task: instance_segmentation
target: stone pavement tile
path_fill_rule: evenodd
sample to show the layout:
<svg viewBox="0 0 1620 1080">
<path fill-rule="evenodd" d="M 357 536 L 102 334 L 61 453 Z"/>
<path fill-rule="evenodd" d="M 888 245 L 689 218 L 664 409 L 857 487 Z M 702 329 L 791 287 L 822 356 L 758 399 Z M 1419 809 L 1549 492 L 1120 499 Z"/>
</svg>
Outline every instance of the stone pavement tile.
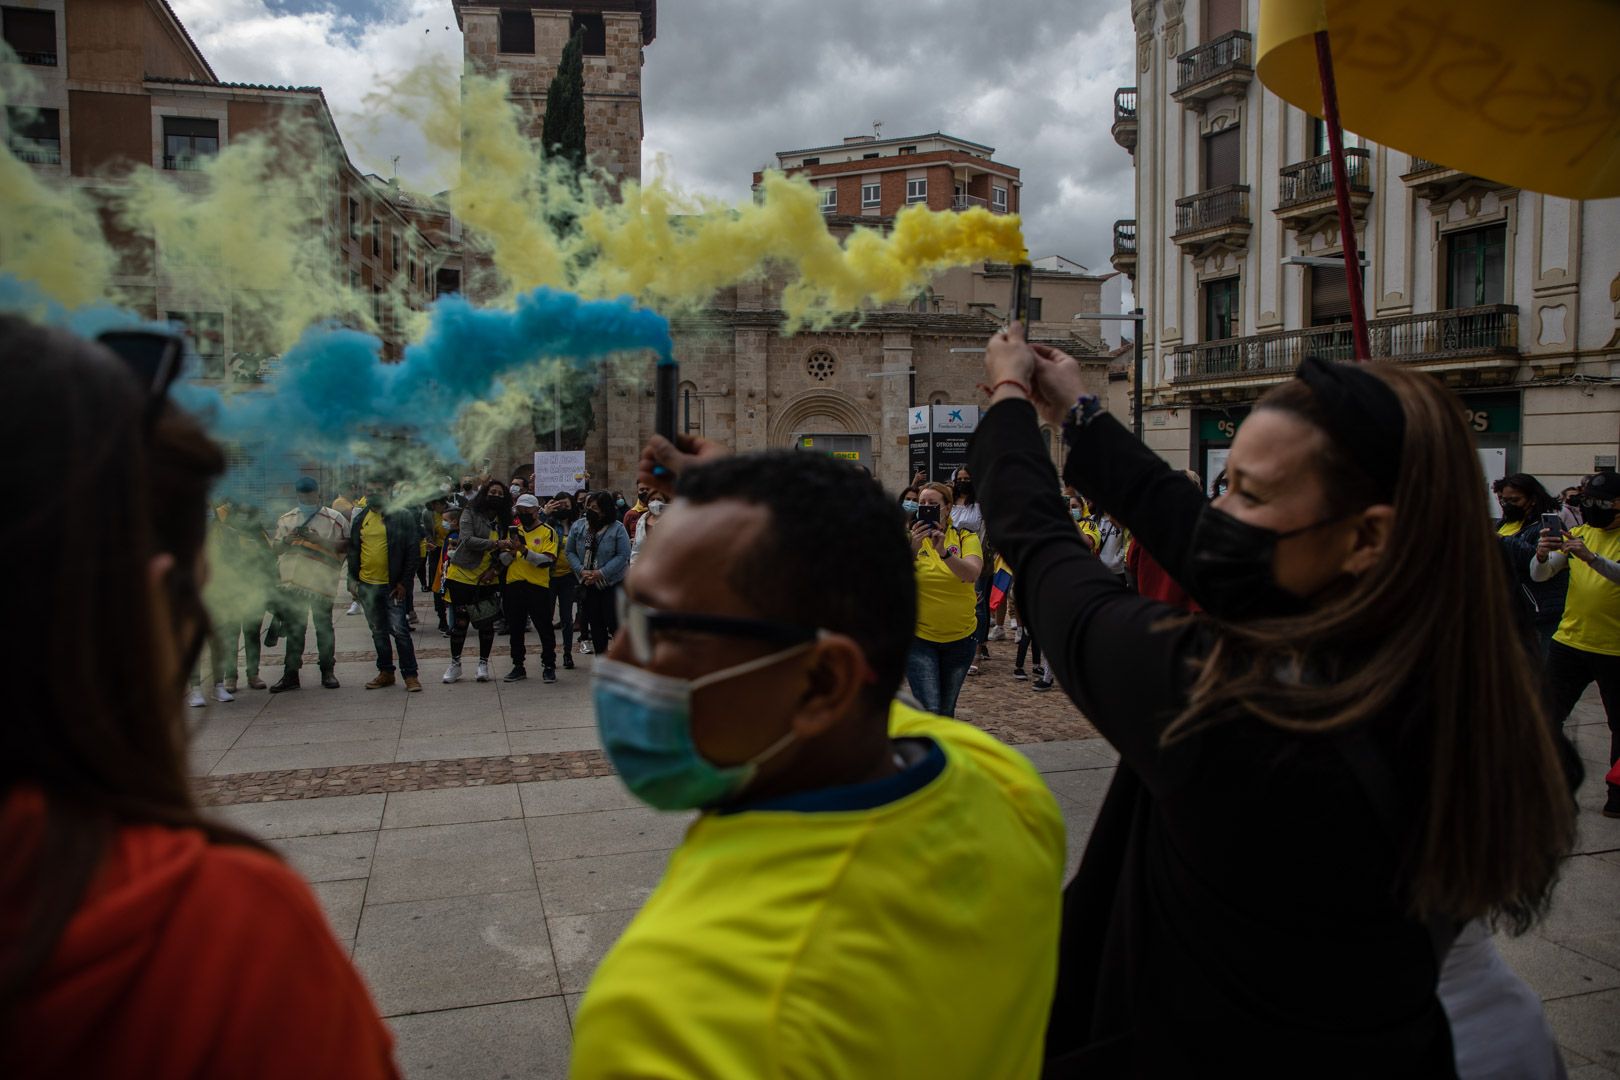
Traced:
<svg viewBox="0 0 1620 1080">
<path fill-rule="evenodd" d="M 519 892 L 474 895 L 388 904 L 366 904 L 356 940 L 355 956 L 383 1015 L 390 1016 L 513 1001 L 558 994 L 558 980 L 538 891 L 532 888 Z"/>
<path fill-rule="evenodd" d="M 522 821 L 510 820 L 391 829 L 380 832 L 370 878 L 367 903 L 375 904 L 434 899 L 480 893 L 504 893 L 534 887 L 535 875 Z"/>
<path fill-rule="evenodd" d="M 1566 859 L 1554 891 L 1549 914 L 1538 930 L 1541 935 L 1561 944 L 1565 939 L 1620 932 L 1620 866 L 1590 856 L 1576 855 Z"/>
<path fill-rule="evenodd" d="M 1566 733 L 1571 739 L 1580 755 L 1587 765 L 1589 775 L 1593 766 L 1598 766 L 1597 775 L 1600 780 L 1609 767 L 1609 760 L 1608 756 L 1611 743 L 1611 734 L 1605 725 L 1590 724 L 1566 727 Z"/>
<path fill-rule="evenodd" d="M 1620 969 L 1620 933 L 1602 933 L 1590 935 L 1579 935 L 1563 938 L 1560 944 L 1564 947 L 1614 969 Z"/>
<path fill-rule="evenodd" d="M 453 709 L 425 708 L 421 710 L 407 708 L 401 732 L 401 738 L 418 738 L 498 734 L 506 731 L 498 708 L 471 707 L 459 706 Z"/>
<path fill-rule="evenodd" d="M 317 896 L 336 937 L 347 953 L 352 953 L 367 884 L 363 878 L 312 883 L 311 887 Z"/>
<path fill-rule="evenodd" d="M 1620 1070 L 1620 989 L 1556 999 L 1545 1003 L 1545 1011 L 1558 1043 L 1571 1049 L 1598 1065 L 1611 1070 Z"/>
<path fill-rule="evenodd" d="M 547 922 L 563 993 L 581 992 L 585 990 L 596 967 L 636 914 L 635 910 L 626 910 L 549 918 Z"/>
<path fill-rule="evenodd" d="M 1620 1073 L 1615 1072 L 1594 1064 L 1589 1064 L 1573 1068 L 1568 1072 L 1567 1080 L 1615 1080 L 1620 1077 Z"/>
<path fill-rule="evenodd" d="M 386 829 L 479 822 L 519 818 L 523 817 L 517 784 L 496 785 L 409 792 L 396 792 L 388 795 L 382 826 Z"/>
<path fill-rule="evenodd" d="M 188 774 L 192 776 L 207 776 L 223 757 L 227 751 L 223 749 L 211 750 L 191 746 L 188 750 Z"/>
<path fill-rule="evenodd" d="M 372 833 L 381 827 L 386 797 L 378 793 L 305 800 L 244 803 L 210 809 L 209 814 L 265 839 L 361 832 Z"/>
<path fill-rule="evenodd" d="M 1079 865 L 1095 821 L 1097 812 L 1096 807 L 1073 804 L 1064 804 L 1063 809 L 1065 828 L 1066 852 L 1064 880 L 1065 884 L 1073 876 Z"/>
<path fill-rule="evenodd" d="M 1094 813 L 1101 805 L 1114 776 L 1114 768 L 1106 768 L 1044 773 L 1043 777 L 1051 789 L 1063 800 L 1088 808 Z"/>
<path fill-rule="evenodd" d="M 404 737 L 400 739 L 393 760 L 397 762 L 458 759 L 462 758 L 504 756 L 510 752 L 505 731 L 483 734 Z"/>
<path fill-rule="evenodd" d="M 398 741 L 396 737 L 350 742 L 316 743 L 288 746 L 238 748 L 228 751 L 211 772 L 218 775 L 231 773 L 258 772 L 392 762 Z"/>
<path fill-rule="evenodd" d="M 254 723 L 235 743 L 235 748 L 294 746 L 339 742 L 359 742 L 398 738 L 401 724 L 399 717 L 355 720 Z"/>
<path fill-rule="evenodd" d="M 536 864 L 536 873 L 547 916 L 551 917 L 640 908 L 659 881 L 669 858 L 669 852 L 659 850 L 546 861 Z"/>
<path fill-rule="evenodd" d="M 389 1021 L 396 1037 L 396 1059 L 406 1077 L 431 1077 L 435 1080 L 561 1080 L 567 1076 L 571 1045 L 571 1025 L 561 996 L 396 1017 Z"/>
<path fill-rule="evenodd" d="M 656 850 L 669 850 L 678 845 L 693 818 L 692 814 L 666 814 L 648 809 L 639 808 L 530 818 L 526 820 L 533 857 L 537 863 L 550 860 Z"/>
<path fill-rule="evenodd" d="M 227 751 L 253 723 L 253 717 L 246 713 L 225 715 L 222 711 L 212 715 L 204 716 L 198 723 L 188 724 L 187 740 L 190 746 L 200 749 Z"/>
<path fill-rule="evenodd" d="M 536 731 L 594 726 L 594 714 L 589 700 L 577 705 L 544 700 L 533 702 L 524 700 L 514 702 L 509 691 L 503 691 L 502 702 L 506 728 L 509 732 Z"/>
<path fill-rule="evenodd" d="M 1584 803 L 1577 817 L 1577 836 L 1574 848 L 1574 853 L 1593 855 L 1603 860 L 1620 848 L 1620 819 L 1605 818 L 1590 805 L 1585 794 L 1578 794 L 1578 799 Z"/>
<path fill-rule="evenodd" d="M 1041 772 L 1070 771 L 1081 769 L 1094 769 L 1111 768 L 1117 761 L 1117 753 L 1103 739 L 1078 739 L 1019 745 L 1014 748 L 1025 754 Z"/>
<path fill-rule="evenodd" d="M 519 785 L 524 815 L 530 817 L 607 810 L 640 808 L 642 804 L 628 791 L 616 775 L 590 778 L 532 782 Z"/>
<path fill-rule="evenodd" d="M 585 726 L 539 730 L 527 730 L 509 731 L 508 736 L 512 754 L 535 754 L 600 749 L 601 743 L 597 728 L 592 725 Z"/>
<path fill-rule="evenodd" d="M 1504 934 L 1496 934 L 1495 943 L 1504 960 L 1545 1000 L 1609 989 L 1620 988 L 1620 971 L 1570 948 L 1552 942 L 1532 932 L 1517 938 Z"/>
<path fill-rule="evenodd" d="M 366 878 L 370 874 L 377 833 L 366 832 L 296 837 L 273 841 L 272 846 L 282 852 L 294 869 L 311 882 Z"/>
<path fill-rule="evenodd" d="M 570 1027 L 572 1028 L 575 1023 L 579 1008 L 584 996 L 583 991 L 564 995 Z"/>
</svg>

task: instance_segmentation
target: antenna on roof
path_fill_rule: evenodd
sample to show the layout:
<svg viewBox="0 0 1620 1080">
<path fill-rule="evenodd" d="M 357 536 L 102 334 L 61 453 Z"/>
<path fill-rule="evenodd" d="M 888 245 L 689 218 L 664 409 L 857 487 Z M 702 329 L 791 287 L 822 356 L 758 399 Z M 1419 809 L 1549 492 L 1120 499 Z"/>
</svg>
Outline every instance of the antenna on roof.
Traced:
<svg viewBox="0 0 1620 1080">
<path fill-rule="evenodd" d="M 397 181 L 397 171 L 398 163 L 400 159 L 400 155 L 394 155 L 391 159 L 393 174 L 393 180 Z"/>
<path fill-rule="evenodd" d="M 875 139 L 880 138 L 881 136 L 881 128 L 883 121 L 879 120 L 875 120 L 872 124 Z"/>
</svg>

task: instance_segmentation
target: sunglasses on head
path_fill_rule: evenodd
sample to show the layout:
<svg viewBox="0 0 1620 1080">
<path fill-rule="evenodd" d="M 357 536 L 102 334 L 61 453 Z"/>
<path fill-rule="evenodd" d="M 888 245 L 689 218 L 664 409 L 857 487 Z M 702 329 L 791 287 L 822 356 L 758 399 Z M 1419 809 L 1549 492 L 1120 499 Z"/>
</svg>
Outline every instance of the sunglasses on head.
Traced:
<svg viewBox="0 0 1620 1080">
<path fill-rule="evenodd" d="M 96 340 L 123 360 L 140 385 L 145 395 L 145 419 L 148 425 L 154 422 L 171 387 L 180 374 L 185 348 L 184 339 L 178 334 L 152 330 L 111 330 L 98 335 Z"/>
</svg>

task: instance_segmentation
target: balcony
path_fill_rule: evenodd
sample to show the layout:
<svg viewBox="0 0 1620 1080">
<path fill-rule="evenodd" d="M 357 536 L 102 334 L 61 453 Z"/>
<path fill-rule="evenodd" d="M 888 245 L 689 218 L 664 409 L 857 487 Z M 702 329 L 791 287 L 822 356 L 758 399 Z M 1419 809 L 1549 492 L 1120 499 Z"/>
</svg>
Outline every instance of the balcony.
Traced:
<svg viewBox="0 0 1620 1080">
<path fill-rule="evenodd" d="M 1428 159 L 1413 155 L 1408 170 L 1400 177 L 1417 196 L 1435 203 L 1447 203 L 1464 190 L 1471 188 L 1487 191 L 1508 189 L 1511 185 L 1506 185 L 1457 170 Z"/>
<path fill-rule="evenodd" d="M 1176 230 L 1171 239 L 1190 254 L 1198 255 L 1219 247 L 1237 250 L 1245 249 L 1252 226 L 1249 205 L 1249 185 L 1226 185 L 1179 199 L 1176 203 Z"/>
<path fill-rule="evenodd" d="M 60 140 L 20 140 L 14 139 L 9 144 L 10 153 L 20 161 L 30 164 L 47 165 L 61 165 Z"/>
<path fill-rule="evenodd" d="M 206 158 L 187 156 L 174 156 L 166 155 L 162 158 L 164 170 L 187 171 L 202 171 L 205 165 Z"/>
<path fill-rule="evenodd" d="M 16 51 L 15 55 L 18 62 L 28 65 L 53 67 L 58 66 L 58 54 L 54 51 Z"/>
<path fill-rule="evenodd" d="M 1113 250 L 1111 262 L 1116 271 L 1125 273 L 1134 279 L 1137 265 L 1137 222 L 1133 219 L 1115 221 L 1113 229 Z"/>
<path fill-rule="evenodd" d="M 1133 154 L 1137 144 L 1138 136 L 1137 87 L 1123 87 L 1116 90 L 1114 97 L 1114 116 L 1111 130 L 1113 138 L 1120 146 Z"/>
<path fill-rule="evenodd" d="M 1276 214 L 1285 227 L 1304 233 L 1314 232 L 1322 220 L 1336 215 L 1336 200 L 1333 183 L 1332 156 L 1328 154 L 1285 166 L 1279 170 L 1279 203 Z M 1352 212 L 1363 217 L 1372 196 L 1371 175 L 1371 152 L 1365 148 L 1347 148 L 1343 152 Z"/>
<path fill-rule="evenodd" d="M 1397 360 L 1430 369 L 1452 366 L 1510 368 L 1518 363 L 1518 308 L 1510 305 L 1491 305 L 1372 320 L 1368 325 L 1372 358 Z M 1335 325 L 1269 333 L 1187 345 L 1172 352 L 1172 383 L 1205 387 L 1219 383 L 1242 386 L 1254 390 L 1288 377 L 1308 355 L 1345 362 L 1355 359 L 1351 328 L 1347 322 Z"/>
<path fill-rule="evenodd" d="M 1253 36 L 1243 31 L 1232 31 L 1180 54 L 1176 59 L 1179 67 L 1177 88 L 1172 94 L 1173 99 L 1199 110 L 1210 100 L 1224 95 L 1241 94 L 1253 77 Z"/>
<path fill-rule="evenodd" d="M 991 209 L 988 200 L 963 194 L 953 195 L 951 206 L 952 211 L 964 211 L 974 208 L 980 208 Z M 1000 210 L 1004 212 L 1004 208 L 996 208 Z"/>
</svg>

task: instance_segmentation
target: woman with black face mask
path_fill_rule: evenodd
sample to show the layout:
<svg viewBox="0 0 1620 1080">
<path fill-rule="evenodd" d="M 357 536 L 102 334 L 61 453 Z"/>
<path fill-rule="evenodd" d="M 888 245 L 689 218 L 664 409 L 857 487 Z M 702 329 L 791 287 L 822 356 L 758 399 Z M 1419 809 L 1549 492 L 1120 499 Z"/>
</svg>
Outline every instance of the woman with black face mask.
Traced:
<svg viewBox="0 0 1620 1080">
<path fill-rule="evenodd" d="M 1258 401 L 1230 448 L 1228 491 L 1211 503 L 1088 396 L 1078 363 L 1056 350 L 1026 345 L 1016 325 L 992 338 L 985 357 L 992 397 L 969 454 L 988 528 L 1014 569 L 1018 604 L 1064 690 L 1121 755 L 1066 903 L 1057 994 L 1048 1033 L 1048 1076 L 1179 1075 L 1226 1068 L 1235 1075 L 1475 1076 L 1484 1057 L 1514 1076 L 1552 1077 L 1560 1066 L 1537 1000 L 1492 951 L 1487 921 L 1525 931 L 1546 909 L 1560 860 L 1573 841 L 1573 809 L 1526 642 L 1516 634 L 1507 576 L 1479 496 L 1484 480 L 1458 402 L 1429 376 L 1400 367 L 1308 362 Z M 1060 505 L 1040 419 L 1061 428 L 1068 454 L 1062 475 L 1130 530 L 1210 615 L 1194 617 L 1129 592 L 1084 547 Z"/>
<path fill-rule="evenodd" d="M 500 613 L 499 588 L 503 566 L 497 558 L 504 548 L 504 539 L 511 522 L 511 499 L 504 483 L 490 479 L 461 513 L 458 530 L 459 542 L 446 570 L 447 589 L 452 606 L 451 661 L 442 680 L 447 684 L 459 681 L 462 676 L 461 659 L 469 625 L 478 631 L 479 657 L 475 679 L 480 682 L 490 681 L 489 660 L 496 636 L 495 623 Z"/>
</svg>

